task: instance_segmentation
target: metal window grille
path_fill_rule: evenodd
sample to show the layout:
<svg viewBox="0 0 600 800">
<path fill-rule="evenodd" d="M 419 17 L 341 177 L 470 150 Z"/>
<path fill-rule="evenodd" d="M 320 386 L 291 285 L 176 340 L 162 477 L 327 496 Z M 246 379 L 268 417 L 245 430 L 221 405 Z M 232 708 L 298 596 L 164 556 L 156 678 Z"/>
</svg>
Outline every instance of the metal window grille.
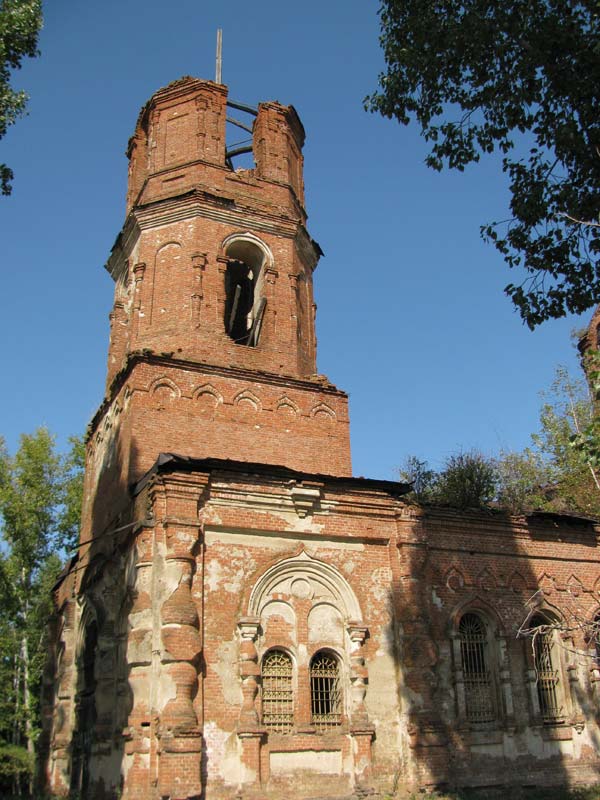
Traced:
<svg viewBox="0 0 600 800">
<path fill-rule="evenodd" d="M 562 718 L 562 707 L 559 700 L 559 685 L 560 681 L 559 672 L 555 667 L 554 641 L 552 631 L 542 630 L 534 636 L 534 663 L 537 681 L 537 690 L 541 716 L 545 723 L 553 723 Z M 548 624 L 547 620 L 539 617 L 531 621 L 530 627 L 534 628 Z"/>
<path fill-rule="evenodd" d="M 291 657 L 282 651 L 271 651 L 265 655 L 262 664 L 261 676 L 262 680 L 262 708 L 263 724 L 271 730 L 281 732 L 287 732 L 291 730 L 293 725 L 293 673 Z"/>
<path fill-rule="evenodd" d="M 477 614 L 467 613 L 460 620 L 459 631 L 467 719 L 472 722 L 480 723 L 491 722 L 496 718 L 494 707 L 491 676 L 487 663 L 487 638 L 485 624 Z"/>
<path fill-rule="evenodd" d="M 341 694 L 338 661 L 332 656 L 326 653 L 317 653 L 312 659 L 310 667 L 311 697 L 312 723 L 318 728 L 328 728 L 339 725 L 342 719 L 341 710 Z"/>
</svg>

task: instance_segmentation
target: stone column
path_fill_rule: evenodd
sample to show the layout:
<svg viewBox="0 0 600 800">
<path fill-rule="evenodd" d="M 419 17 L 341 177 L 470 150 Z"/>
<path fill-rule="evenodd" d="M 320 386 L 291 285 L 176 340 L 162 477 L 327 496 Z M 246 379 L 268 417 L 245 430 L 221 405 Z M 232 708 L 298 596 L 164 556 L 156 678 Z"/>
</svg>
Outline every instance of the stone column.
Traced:
<svg viewBox="0 0 600 800">
<path fill-rule="evenodd" d="M 278 271 L 271 267 L 266 267 L 264 270 L 264 293 L 266 300 L 265 316 L 263 320 L 263 334 L 269 342 L 275 341 L 277 322 L 277 305 L 275 297 L 275 286 L 278 276 Z"/>
<path fill-rule="evenodd" d="M 511 679 L 510 666 L 508 655 L 506 638 L 504 634 L 498 633 L 496 635 L 498 657 L 500 690 L 501 690 L 503 709 L 505 723 L 508 728 L 512 728 L 515 724 L 513 696 Z"/>
<path fill-rule="evenodd" d="M 129 671 L 128 679 L 131 709 L 124 732 L 125 748 L 124 764 L 125 780 L 123 790 L 123 800 L 145 800 L 150 791 L 151 777 L 151 732 L 152 712 L 151 708 L 153 615 L 152 600 L 153 543 L 154 529 L 145 528 L 138 532 L 134 546 L 135 559 L 131 590 L 132 602 L 128 617 L 129 634 L 127 638 L 126 660 Z"/>
<path fill-rule="evenodd" d="M 56 691 L 53 718 L 53 727 L 50 739 L 50 757 L 48 767 L 49 780 L 52 792 L 60 796 L 68 794 L 70 785 L 71 737 L 74 722 L 75 658 L 75 640 L 74 631 L 76 608 L 76 600 L 72 597 L 65 601 L 60 611 L 60 621 L 57 627 L 60 632 L 60 644 L 57 655 L 56 670 Z"/>
<path fill-rule="evenodd" d="M 240 675 L 242 683 L 242 694 L 243 698 L 238 727 L 238 735 L 241 741 L 242 749 L 241 757 L 242 767 L 241 782 L 260 784 L 261 778 L 260 764 L 261 758 L 261 746 L 265 732 L 260 723 L 256 702 L 260 672 L 256 642 L 260 628 L 260 622 L 258 618 L 252 617 L 243 617 L 237 622 L 241 640 L 240 647 Z"/>
<path fill-rule="evenodd" d="M 170 553 L 167 557 L 171 567 L 179 570 L 179 579 L 177 587 L 162 605 L 161 613 L 163 650 L 162 662 L 175 687 L 175 695 L 165 704 L 160 716 L 160 741 L 159 792 L 176 800 L 199 796 L 201 791 L 200 759 L 201 755 L 201 734 L 193 704 L 197 686 L 197 661 L 201 651 L 198 614 L 191 595 L 193 560 L 190 553 L 183 555 L 181 542 L 176 539 L 178 532 L 173 531 L 167 540 L 171 539 Z"/>
<path fill-rule="evenodd" d="M 453 660 L 453 669 L 454 685 L 457 708 L 457 719 L 458 727 L 465 727 L 467 724 L 467 719 L 466 700 L 464 684 L 464 673 L 462 667 L 462 658 L 460 636 L 455 630 L 450 634 Z"/>
<path fill-rule="evenodd" d="M 532 719 L 535 724 L 541 724 L 541 711 L 537 688 L 537 676 L 535 668 L 529 668 L 525 670 L 525 680 L 530 700 L 532 715 Z"/>
<path fill-rule="evenodd" d="M 146 263 L 140 262 L 133 267 L 134 275 L 133 304 L 134 319 L 133 323 L 136 335 L 139 336 L 141 332 L 141 319 L 143 315 L 142 308 L 142 297 L 143 279 L 146 267 Z"/>
<path fill-rule="evenodd" d="M 362 650 L 368 630 L 361 622 L 349 622 L 347 630 L 350 641 L 350 678 L 351 692 L 350 731 L 353 741 L 354 775 L 356 784 L 364 788 L 364 783 L 370 780 L 372 769 L 372 761 L 371 744 L 374 737 L 374 728 L 369 722 L 365 702 L 368 679 L 368 672 Z"/>
<path fill-rule="evenodd" d="M 158 749 L 158 796 L 167 796 L 172 800 L 190 800 L 201 796 L 202 789 L 201 777 L 202 735 L 194 706 L 194 699 L 198 690 L 198 670 L 202 649 L 198 609 L 192 595 L 192 585 L 196 567 L 196 554 L 201 532 L 198 516 L 198 504 L 202 481 L 196 476 L 175 474 L 161 479 L 164 508 L 164 567 L 162 587 L 166 587 L 166 598 L 160 607 L 161 675 L 158 701 L 167 692 L 171 695 L 159 712 L 157 727 Z"/>
<path fill-rule="evenodd" d="M 200 327 L 201 310 L 203 295 L 203 274 L 205 270 L 207 262 L 207 258 L 206 253 L 197 253 L 192 255 L 193 279 L 193 292 L 191 296 L 192 322 L 192 327 L 196 329 Z"/>
</svg>

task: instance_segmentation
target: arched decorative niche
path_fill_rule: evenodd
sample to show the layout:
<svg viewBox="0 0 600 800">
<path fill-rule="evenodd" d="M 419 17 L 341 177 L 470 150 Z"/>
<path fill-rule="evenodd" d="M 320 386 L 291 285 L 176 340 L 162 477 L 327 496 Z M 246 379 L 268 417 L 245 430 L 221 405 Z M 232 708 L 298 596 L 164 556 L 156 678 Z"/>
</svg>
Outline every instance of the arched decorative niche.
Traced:
<svg viewBox="0 0 600 800">
<path fill-rule="evenodd" d="M 210 384 L 205 384 L 195 389 L 193 395 L 193 399 L 198 412 L 201 415 L 209 416 L 214 414 L 217 409 L 223 402 L 222 395 Z"/>
<path fill-rule="evenodd" d="M 166 377 L 159 377 L 152 382 L 149 387 L 149 391 L 152 396 L 155 406 L 158 410 L 162 410 L 174 401 L 181 397 L 181 392 L 179 388 L 173 381 Z"/>
<path fill-rule="evenodd" d="M 269 568 L 258 580 L 252 590 L 249 601 L 248 614 L 260 618 L 264 607 L 274 593 L 284 593 L 295 597 L 327 600 L 337 608 L 345 622 L 362 620 L 362 614 L 357 598 L 348 583 L 338 570 L 327 563 L 314 559 L 304 551 L 299 555 L 282 561 Z"/>
<path fill-rule="evenodd" d="M 321 403 L 312 408 L 310 416 L 319 422 L 325 423 L 327 424 L 335 422 L 336 416 L 334 410 L 324 403 Z"/>
<path fill-rule="evenodd" d="M 265 280 L 265 270 L 273 266 L 273 256 L 270 249 L 263 241 L 253 234 L 246 232 L 233 234 L 225 239 L 222 245 L 222 250 L 227 263 L 225 274 L 225 295 L 224 324 L 226 333 L 236 344 L 253 347 L 257 346 L 259 342 L 266 305 Z"/>
</svg>

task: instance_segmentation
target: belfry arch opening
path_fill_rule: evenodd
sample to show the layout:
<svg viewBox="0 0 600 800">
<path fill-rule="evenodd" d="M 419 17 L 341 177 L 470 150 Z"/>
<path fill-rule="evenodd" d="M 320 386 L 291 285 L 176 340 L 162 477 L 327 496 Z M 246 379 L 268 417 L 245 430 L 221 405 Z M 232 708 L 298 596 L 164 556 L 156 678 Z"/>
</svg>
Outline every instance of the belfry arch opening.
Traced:
<svg viewBox="0 0 600 800">
<path fill-rule="evenodd" d="M 266 260 L 266 254 L 258 244 L 245 238 L 233 240 L 226 248 L 227 267 L 225 274 L 225 304 L 224 321 L 226 333 L 236 344 L 252 347 L 258 346 L 267 301 L 264 295 L 264 268 Z"/>
</svg>

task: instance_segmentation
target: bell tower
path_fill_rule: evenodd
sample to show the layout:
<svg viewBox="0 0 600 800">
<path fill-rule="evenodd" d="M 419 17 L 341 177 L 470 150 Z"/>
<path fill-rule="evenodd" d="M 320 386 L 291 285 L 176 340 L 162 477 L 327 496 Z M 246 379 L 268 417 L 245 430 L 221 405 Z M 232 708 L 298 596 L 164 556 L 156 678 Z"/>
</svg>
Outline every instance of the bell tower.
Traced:
<svg viewBox="0 0 600 800">
<path fill-rule="evenodd" d="M 270 101 L 250 110 L 254 169 L 234 169 L 225 138 L 228 108 L 241 106 L 228 102 L 226 86 L 186 77 L 158 91 L 143 108 L 128 147 L 129 167 L 126 220 L 106 266 L 115 282 L 105 400 L 91 424 L 88 485 L 96 496 L 117 486 L 130 486 L 152 466 L 160 453 L 278 465 L 313 473 L 346 476 L 351 474 L 347 396 L 316 371 L 315 310 L 312 275 L 322 251 L 307 233 L 302 170 L 304 131 L 295 108 Z"/>
</svg>

